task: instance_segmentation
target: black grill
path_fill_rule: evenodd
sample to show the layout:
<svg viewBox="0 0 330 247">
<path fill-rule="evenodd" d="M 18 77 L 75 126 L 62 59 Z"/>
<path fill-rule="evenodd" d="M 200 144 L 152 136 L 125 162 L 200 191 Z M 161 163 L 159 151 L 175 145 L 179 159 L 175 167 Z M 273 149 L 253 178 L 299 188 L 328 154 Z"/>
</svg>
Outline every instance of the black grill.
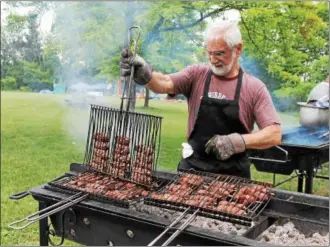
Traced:
<svg viewBox="0 0 330 247">
<path fill-rule="evenodd" d="M 258 171 L 267 172 L 278 174 L 290 175 L 295 171 L 296 175 L 288 179 L 289 180 L 298 176 L 298 191 L 302 192 L 303 179 L 306 178 L 305 191 L 307 193 L 312 193 L 312 185 L 314 177 L 328 179 L 328 177 L 320 176 L 316 175 L 316 169 L 320 167 L 324 163 L 329 161 L 329 136 L 324 134 L 329 131 L 329 128 L 325 127 L 315 129 L 313 128 L 298 127 L 290 129 L 283 132 L 282 138 L 282 142 L 280 146 L 262 150 L 249 150 L 250 159 L 253 163 Z M 278 185 L 283 182 L 276 184 Z"/>
<path fill-rule="evenodd" d="M 97 195 L 85 194 L 88 196 L 87 200 L 79 199 L 79 203 L 74 203 L 70 206 L 50 216 L 52 230 L 47 217 L 40 218 L 40 245 L 44 246 L 50 243 L 54 245 L 53 240 L 54 235 L 61 237 L 60 245 L 66 239 L 72 240 L 83 245 L 101 246 L 108 245 L 144 246 L 157 237 L 171 221 L 154 213 L 148 213 L 134 209 L 138 203 L 134 204 L 129 201 L 129 208 L 113 205 L 114 203 Z M 299 221 L 308 229 L 329 229 L 329 202 L 328 198 L 272 189 L 275 194 L 269 202 L 266 207 L 254 221 L 254 225 L 247 230 L 242 236 L 238 235 L 227 234 L 220 231 L 215 232 L 197 227 L 190 226 L 174 239 L 172 244 L 177 245 L 230 246 L 234 245 L 245 246 L 266 245 L 254 240 L 271 225 L 281 218 Z M 86 172 L 86 166 L 72 163 L 70 172 L 47 184 L 33 188 L 27 192 L 14 195 L 10 198 L 18 200 L 30 194 L 39 202 L 39 209 L 44 211 L 47 206 L 54 206 L 61 201 L 70 202 L 73 196 L 67 194 L 79 194 L 87 192 L 70 191 L 66 188 L 60 187 L 65 183 Z M 156 171 L 157 178 L 169 185 L 180 178 L 178 174 Z M 208 183 L 215 181 L 236 182 L 231 177 L 214 175 L 213 179 L 210 174 L 198 174 L 205 177 Z M 206 210 L 202 210 L 199 215 L 211 217 L 211 213 Z M 164 237 L 170 237 L 177 228 L 175 225 Z M 264 183 L 256 183 L 249 180 L 248 185 L 261 185 Z M 242 185 L 247 181 L 241 180 Z M 197 185 L 195 191 L 199 189 Z M 228 215 L 223 214 L 223 218 Z M 169 205 L 176 205 L 167 203 Z"/>
</svg>

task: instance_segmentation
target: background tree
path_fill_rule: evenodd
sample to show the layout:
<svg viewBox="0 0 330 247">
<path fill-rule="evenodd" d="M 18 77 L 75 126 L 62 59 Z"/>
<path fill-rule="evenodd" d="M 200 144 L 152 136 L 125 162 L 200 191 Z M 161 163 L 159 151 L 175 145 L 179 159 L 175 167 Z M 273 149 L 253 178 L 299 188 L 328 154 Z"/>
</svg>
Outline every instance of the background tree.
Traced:
<svg viewBox="0 0 330 247">
<path fill-rule="evenodd" d="M 279 103 L 281 110 L 293 110 L 296 101 L 305 100 L 312 87 L 327 76 L 328 60 L 328 33 L 327 22 L 329 18 L 326 2 L 225 2 L 211 1 L 189 2 L 184 1 L 170 2 L 131 2 L 66 2 L 65 4 L 57 2 L 16 2 L 8 4 L 13 8 L 20 6 L 34 7 L 33 11 L 25 16 L 12 14 L 7 17 L 1 36 L 2 45 L 1 80 L 13 88 L 30 87 L 32 79 L 25 79 L 22 75 L 36 74 L 33 79 L 48 85 L 61 79 L 69 86 L 78 81 L 89 83 L 119 83 L 119 58 L 122 48 L 127 45 L 127 28 L 133 25 L 138 25 L 143 29 L 137 51 L 157 70 L 166 73 L 173 73 L 192 63 L 205 62 L 203 35 L 209 21 L 219 18 L 226 18 L 225 10 L 238 10 L 241 16 L 240 24 L 244 42 L 244 52 L 240 62 L 245 70 L 263 80 L 271 91 L 275 101 Z M 38 26 L 43 15 L 50 10 L 55 13 L 51 33 L 46 37 L 41 37 L 38 33 Z M 145 107 L 149 103 L 146 96 Z"/>
</svg>

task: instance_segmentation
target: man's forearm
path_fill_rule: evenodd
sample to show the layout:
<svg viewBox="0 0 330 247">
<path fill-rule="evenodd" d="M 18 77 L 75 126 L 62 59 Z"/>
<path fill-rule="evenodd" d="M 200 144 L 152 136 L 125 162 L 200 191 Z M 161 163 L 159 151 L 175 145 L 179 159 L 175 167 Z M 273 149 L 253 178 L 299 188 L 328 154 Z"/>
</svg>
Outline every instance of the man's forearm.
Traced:
<svg viewBox="0 0 330 247">
<path fill-rule="evenodd" d="M 146 84 L 147 88 L 148 88 L 155 93 L 166 94 L 173 94 L 174 92 L 173 82 L 172 81 L 168 75 L 165 75 L 159 72 L 154 72 L 153 71 L 151 80 Z"/>
<path fill-rule="evenodd" d="M 247 149 L 266 149 L 280 144 L 281 142 L 282 134 L 280 125 L 276 124 L 268 126 L 267 127 L 261 130 L 254 133 L 241 135 L 243 138 Z"/>
</svg>

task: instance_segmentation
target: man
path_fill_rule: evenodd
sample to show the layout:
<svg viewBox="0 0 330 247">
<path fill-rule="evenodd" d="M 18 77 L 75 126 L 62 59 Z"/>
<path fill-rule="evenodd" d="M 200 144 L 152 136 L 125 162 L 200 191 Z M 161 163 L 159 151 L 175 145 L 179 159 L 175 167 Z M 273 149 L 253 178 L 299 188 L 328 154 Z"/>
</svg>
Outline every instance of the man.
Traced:
<svg viewBox="0 0 330 247">
<path fill-rule="evenodd" d="M 209 66 L 203 65 L 191 65 L 177 73 L 167 75 L 153 71 L 150 65 L 142 58 L 137 55 L 135 58 L 124 49 L 121 56 L 120 68 L 122 77 L 130 74 L 130 65 L 135 65 L 134 79 L 136 83 L 146 86 L 155 93 L 172 94 L 184 94 L 188 100 L 188 122 L 187 139 L 192 151 L 192 155 L 181 160 L 178 169 L 192 169 L 215 173 L 226 174 L 250 178 L 250 169 L 246 149 L 265 149 L 281 143 L 281 133 L 280 122 L 270 96 L 263 82 L 252 76 L 243 72 L 239 65 L 239 57 L 242 52 L 242 43 L 240 30 L 236 24 L 230 23 L 216 24 L 208 29 L 205 40 L 207 55 L 209 59 Z M 260 130 L 251 134 L 255 121 L 258 125 Z"/>
</svg>

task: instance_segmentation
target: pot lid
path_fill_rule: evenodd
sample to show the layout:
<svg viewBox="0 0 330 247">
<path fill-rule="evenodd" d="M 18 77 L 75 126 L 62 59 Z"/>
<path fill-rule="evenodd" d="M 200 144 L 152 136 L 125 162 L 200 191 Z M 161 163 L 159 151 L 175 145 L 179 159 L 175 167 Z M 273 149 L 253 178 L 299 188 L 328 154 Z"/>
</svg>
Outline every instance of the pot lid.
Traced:
<svg viewBox="0 0 330 247">
<path fill-rule="evenodd" d="M 325 82 L 320 82 L 322 83 L 317 84 L 312 90 L 309 95 L 307 102 L 312 101 L 317 101 L 322 98 L 322 101 L 328 101 L 329 99 L 329 83 Z"/>
</svg>

